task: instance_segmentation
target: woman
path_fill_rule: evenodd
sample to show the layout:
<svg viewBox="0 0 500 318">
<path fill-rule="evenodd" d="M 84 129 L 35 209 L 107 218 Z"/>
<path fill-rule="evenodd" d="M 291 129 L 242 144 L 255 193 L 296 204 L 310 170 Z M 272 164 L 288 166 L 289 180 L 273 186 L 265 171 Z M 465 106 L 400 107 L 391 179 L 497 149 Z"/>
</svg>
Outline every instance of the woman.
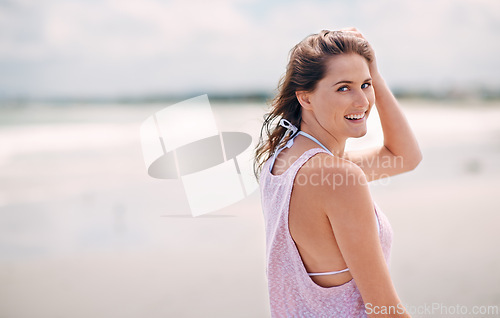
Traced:
<svg viewBox="0 0 500 318">
<path fill-rule="evenodd" d="M 355 28 L 338 31 L 324 31 L 307 37 L 292 49 L 285 76 L 281 80 L 279 90 L 265 119 L 256 153 L 256 173 L 260 175 L 260 181 L 266 229 L 267 257 L 267 271 L 272 317 L 409 317 L 396 292 L 389 274 L 388 263 L 393 233 L 387 219 L 372 201 L 367 182 L 414 169 L 422 159 L 418 144 L 397 102 L 378 71 L 374 53 L 370 45 Z M 375 101 L 383 130 L 384 144 L 379 148 L 353 152 L 343 151 L 348 138 L 362 137 L 367 131 L 366 120 Z"/>
</svg>

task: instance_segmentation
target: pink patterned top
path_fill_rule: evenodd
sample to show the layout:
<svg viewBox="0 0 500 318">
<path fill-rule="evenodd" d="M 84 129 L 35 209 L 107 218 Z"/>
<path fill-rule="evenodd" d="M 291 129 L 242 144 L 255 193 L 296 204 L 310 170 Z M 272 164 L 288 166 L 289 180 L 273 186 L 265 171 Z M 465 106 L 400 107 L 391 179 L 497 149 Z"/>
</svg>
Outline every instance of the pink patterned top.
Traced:
<svg viewBox="0 0 500 318">
<path fill-rule="evenodd" d="M 273 317 L 366 317 L 364 303 L 354 280 L 339 286 L 325 288 L 314 283 L 307 273 L 299 253 L 289 231 L 288 220 L 290 198 L 295 177 L 298 171 L 310 158 L 318 153 L 327 151 L 319 148 L 314 148 L 303 153 L 283 174 L 275 175 L 270 173 L 269 165 L 272 160 L 268 160 L 264 165 L 260 177 L 261 197 L 266 230 L 267 273 L 271 313 Z M 392 230 L 387 218 L 375 205 L 375 212 L 378 218 L 380 227 L 379 236 L 386 262 L 389 262 L 392 239 Z"/>
</svg>

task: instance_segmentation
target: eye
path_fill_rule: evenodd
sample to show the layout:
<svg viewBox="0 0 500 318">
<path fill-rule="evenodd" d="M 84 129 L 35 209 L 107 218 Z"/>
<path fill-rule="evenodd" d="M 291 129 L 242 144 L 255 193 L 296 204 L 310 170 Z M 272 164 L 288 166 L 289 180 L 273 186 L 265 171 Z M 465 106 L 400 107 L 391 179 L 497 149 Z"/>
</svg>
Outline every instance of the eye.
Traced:
<svg viewBox="0 0 500 318">
<path fill-rule="evenodd" d="M 348 86 L 343 86 L 337 89 L 339 90 L 336 91 L 343 92 L 344 92 L 348 90 Z"/>
<path fill-rule="evenodd" d="M 361 88 L 363 89 L 367 88 L 371 86 L 371 83 L 365 83 L 363 84 L 362 84 Z"/>
</svg>

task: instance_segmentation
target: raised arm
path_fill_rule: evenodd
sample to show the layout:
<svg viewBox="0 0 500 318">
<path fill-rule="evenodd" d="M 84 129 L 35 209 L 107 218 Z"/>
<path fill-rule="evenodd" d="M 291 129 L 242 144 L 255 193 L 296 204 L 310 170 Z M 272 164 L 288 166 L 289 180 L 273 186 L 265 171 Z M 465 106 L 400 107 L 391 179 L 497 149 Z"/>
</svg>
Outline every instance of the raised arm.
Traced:
<svg viewBox="0 0 500 318">
<path fill-rule="evenodd" d="M 375 93 L 375 102 L 379 115 L 383 131 L 384 141 L 383 146 L 377 148 L 358 151 L 346 152 L 346 159 L 356 163 L 365 173 L 368 181 L 390 176 L 412 170 L 419 164 L 422 159 L 422 155 L 414 134 L 400 106 L 381 75 L 378 70 L 374 52 L 372 48 L 374 58 L 370 65 L 370 71 L 372 79 L 372 83 Z M 352 33 L 364 39 L 362 34 L 354 28 L 344 30 Z"/>
<path fill-rule="evenodd" d="M 367 314 L 369 318 L 380 317 L 410 317 L 401 303 L 393 285 L 378 236 L 376 218 L 374 211 L 374 206 L 363 171 L 353 163 L 343 160 L 342 166 L 337 165 L 328 172 L 334 176 L 335 190 L 331 187 L 322 187 L 325 205 L 324 210 L 329 220 L 339 248 L 364 301 Z"/>
</svg>

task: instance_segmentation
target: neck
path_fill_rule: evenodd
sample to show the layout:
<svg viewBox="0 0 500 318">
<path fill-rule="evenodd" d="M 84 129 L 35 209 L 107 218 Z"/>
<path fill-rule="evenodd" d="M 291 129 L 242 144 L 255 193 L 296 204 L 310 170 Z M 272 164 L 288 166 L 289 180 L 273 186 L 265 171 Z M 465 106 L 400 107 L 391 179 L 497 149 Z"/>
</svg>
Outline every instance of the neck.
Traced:
<svg viewBox="0 0 500 318">
<path fill-rule="evenodd" d="M 315 122 L 311 124 L 306 120 L 303 119 L 301 125 L 300 130 L 313 136 L 327 148 L 336 156 L 343 157 L 345 148 L 346 138 L 340 138 L 334 135 L 322 127 L 319 123 Z"/>
</svg>

